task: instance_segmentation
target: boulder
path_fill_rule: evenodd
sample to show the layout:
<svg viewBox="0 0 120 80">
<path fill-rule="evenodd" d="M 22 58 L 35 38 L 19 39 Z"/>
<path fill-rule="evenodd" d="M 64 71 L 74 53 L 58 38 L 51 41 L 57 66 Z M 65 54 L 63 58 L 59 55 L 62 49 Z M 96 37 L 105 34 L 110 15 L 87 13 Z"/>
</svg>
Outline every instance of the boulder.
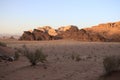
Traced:
<svg viewBox="0 0 120 80">
<path fill-rule="evenodd" d="M 53 36 L 57 36 L 57 31 L 54 29 L 49 29 L 48 32 L 49 35 Z"/>
</svg>

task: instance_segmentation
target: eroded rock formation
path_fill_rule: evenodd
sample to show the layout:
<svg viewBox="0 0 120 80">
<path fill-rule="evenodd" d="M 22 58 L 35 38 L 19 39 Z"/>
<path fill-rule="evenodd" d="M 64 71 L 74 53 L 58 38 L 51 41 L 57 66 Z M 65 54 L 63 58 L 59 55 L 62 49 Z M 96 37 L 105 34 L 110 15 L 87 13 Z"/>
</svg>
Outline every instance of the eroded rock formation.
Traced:
<svg viewBox="0 0 120 80">
<path fill-rule="evenodd" d="M 49 40 L 64 39 L 70 39 L 74 40 L 87 41 L 102 41 L 106 42 L 104 41 L 110 42 L 108 41 L 112 42 L 110 41 L 120 42 L 120 22 L 116 22 L 112 23 L 100 24 L 99 25 L 91 27 L 91 28 L 78 29 L 78 27 L 73 25 L 65 26 L 63 26 L 59 28 L 56 30 L 49 26 L 40 27 L 36 29 L 35 29 L 32 31 L 25 31 L 21 37 L 20 40 Z"/>
<path fill-rule="evenodd" d="M 44 27 L 40 27 L 36 29 L 35 29 L 32 31 L 24 31 L 24 32 L 20 38 L 19 40 L 27 40 L 31 41 L 36 40 L 56 40 L 61 38 L 57 36 L 56 37 L 57 33 L 56 30 L 51 28 L 52 27 L 46 26 Z"/>
</svg>

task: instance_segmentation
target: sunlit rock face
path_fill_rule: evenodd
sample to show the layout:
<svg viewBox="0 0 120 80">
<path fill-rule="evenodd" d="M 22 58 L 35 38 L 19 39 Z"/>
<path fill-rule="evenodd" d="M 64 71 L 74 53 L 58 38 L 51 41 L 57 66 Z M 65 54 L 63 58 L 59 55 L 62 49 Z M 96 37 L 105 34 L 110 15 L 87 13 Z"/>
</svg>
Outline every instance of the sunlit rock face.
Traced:
<svg viewBox="0 0 120 80">
<path fill-rule="evenodd" d="M 94 26 L 93 26 L 90 28 L 88 28 L 78 29 L 78 27 L 73 25 L 63 26 L 57 29 L 51 28 L 53 27 L 47 26 L 39 27 L 33 30 L 25 31 L 24 32 L 22 36 L 21 35 L 20 40 L 52 40 L 65 39 L 72 40 L 87 41 L 95 41 L 110 42 L 120 42 L 120 22 L 115 22 L 111 23 L 107 23 L 101 24 Z"/>
<path fill-rule="evenodd" d="M 57 31 L 54 29 L 49 29 L 48 32 L 49 35 L 53 36 L 57 36 Z"/>
<path fill-rule="evenodd" d="M 37 29 L 41 31 L 46 32 L 50 35 L 52 36 L 56 36 L 57 34 L 56 30 L 49 26 L 44 26 L 42 27 L 38 27 Z"/>
</svg>

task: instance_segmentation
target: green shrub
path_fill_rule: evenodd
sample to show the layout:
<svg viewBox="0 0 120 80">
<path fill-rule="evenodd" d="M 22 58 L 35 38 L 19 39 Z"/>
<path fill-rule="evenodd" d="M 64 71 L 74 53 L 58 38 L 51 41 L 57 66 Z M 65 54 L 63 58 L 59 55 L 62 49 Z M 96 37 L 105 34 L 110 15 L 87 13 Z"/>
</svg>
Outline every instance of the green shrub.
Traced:
<svg viewBox="0 0 120 80">
<path fill-rule="evenodd" d="M 103 61 L 104 68 L 106 72 L 106 74 L 109 74 L 113 72 L 113 71 L 117 71 L 120 70 L 120 57 L 116 56 L 107 56 L 109 57 L 105 57 Z"/>
<path fill-rule="evenodd" d="M 7 44 L 3 42 L 0 42 L 0 46 L 7 47 Z"/>
<path fill-rule="evenodd" d="M 46 58 L 47 56 L 43 54 L 42 50 L 40 49 L 41 50 L 37 49 L 35 52 L 31 52 L 25 47 L 26 50 L 24 52 L 25 57 L 27 57 L 27 58 L 31 64 L 33 66 L 37 64 L 39 62 L 44 63 L 46 60 L 47 62 Z"/>
</svg>

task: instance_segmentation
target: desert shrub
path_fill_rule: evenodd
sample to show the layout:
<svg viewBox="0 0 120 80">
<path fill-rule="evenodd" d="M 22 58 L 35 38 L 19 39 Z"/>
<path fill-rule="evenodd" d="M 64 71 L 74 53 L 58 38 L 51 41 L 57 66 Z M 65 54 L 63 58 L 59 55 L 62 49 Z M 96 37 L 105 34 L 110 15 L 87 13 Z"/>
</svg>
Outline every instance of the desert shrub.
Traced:
<svg viewBox="0 0 120 80">
<path fill-rule="evenodd" d="M 31 64 L 33 66 L 37 64 L 39 62 L 43 63 L 48 60 L 45 58 L 48 57 L 44 54 L 43 53 L 41 49 L 38 49 L 34 52 L 30 52 L 27 48 L 26 46 L 25 49 L 24 54 L 26 58 L 27 56 L 27 58 Z"/>
<path fill-rule="evenodd" d="M 75 58 L 75 57 L 72 53 L 71 57 L 73 61 Z"/>
<path fill-rule="evenodd" d="M 0 42 L 0 46 L 7 47 L 7 44 L 3 42 Z"/>
<path fill-rule="evenodd" d="M 81 59 L 79 55 L 76 56 L 76 60 L 78 63 Z"/>
<path fill-rule="evenodd" d="M 29 54 L 27 53 L 31 53 L 30 52 L 26 45 L 25 44 L 21 47 L 24 48 L 20 50 L 19 48 L 19 52 L 20 52 L 24 55 Z"/>
<path fill-rule="evenodd" d="M 116 56 L 108 56 L 104 58 L 103 62 L 104 68 L 106 72 L 106 74 L 109 74 L 113 72 L 113 71 L 117 71 L 120 70 L 120 57 Z"/>
<path fill-rule="evenodd" d="M 76 61 L 79 62 L 81 60 L 80 55 L 76 54 L 72 54 L 71 57 L 71 59 Z"/>
<path fill-rule="evenodd" d="M 17 51 L 15 52 L 22 53 L 23 53 L 23 49 L 21 48 L 15 48 L 17 47 L 13 48 Z"/>
<path fill-rule="evenodd" d="M 18 52 L 16 51 L 14 55 L 14 59 L 17 60 L 18 60 L 20 56 Z"/>
</svg>

